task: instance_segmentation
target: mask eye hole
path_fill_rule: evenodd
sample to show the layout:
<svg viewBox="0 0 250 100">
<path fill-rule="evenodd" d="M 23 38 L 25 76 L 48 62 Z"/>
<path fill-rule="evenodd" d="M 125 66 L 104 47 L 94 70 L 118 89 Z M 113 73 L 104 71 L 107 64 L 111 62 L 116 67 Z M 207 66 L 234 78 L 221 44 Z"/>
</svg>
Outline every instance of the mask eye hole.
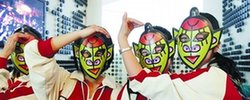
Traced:
<svg viewBox="0 0 250 100">
<path fill-rule="evenodd" d="M 105 50 L 106 49 L 100 49 L 96 52 L 95 56 L 98 57 L 100 57 L 104 54 Z"/>
<path fill-rule="evenodd" d="M 149 51 L 145 49 L 141 49 L 140 51 L 142 56 L 148 56 L 149 55 Z"/>
<path fill-rule="evenodd" d="M 19 54 L 22 53 L 23 53 L 23 49 L 19 46 L 18 45 L 15 49 L 15 53 Z"/>
<path fill-rule="evenodd" d="M 157 45 L 154 49 L 154 53 L 161 53 L 164 49 L 165 45 Z"/>
<path fill-rule="evenodd" d="M 200 33 L 198 33 L 195 37 L 194 41 L 196 42 L 200 42 L 206 39 L 208 35 L 208 33 L 204 32 Z"/>
<path fill-rule="evenodd" d="M 160 57 L 157 57 L 153 59 L 153 62 L 156 64 L 160 62 Z"/>
<path fill-rule="evenodd" d="M 83 50 L 81 52 L 84 58 L 88 58 L 92 56 L 91 55 L 89 51 Z"/>
<path fill-rule="evenodd" d="M 181 34 L 180 37 L 180 41 L 184 43 L 189 41 L 189 37 L 185 34 Z"/>
<path fill-rule="evenodd" d="M 148 65 L 152 64 L 152 60 L 151 60 L 148 58 L 145 59 L 146 64 L 150 64 Z"/>
</svg>

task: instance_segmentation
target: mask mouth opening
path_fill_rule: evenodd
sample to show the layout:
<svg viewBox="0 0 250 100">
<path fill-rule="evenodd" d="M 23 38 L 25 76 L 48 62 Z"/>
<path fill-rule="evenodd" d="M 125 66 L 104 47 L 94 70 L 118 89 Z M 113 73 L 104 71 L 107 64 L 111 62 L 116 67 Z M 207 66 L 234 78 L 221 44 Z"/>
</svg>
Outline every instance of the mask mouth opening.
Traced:
<svg viewBox="0 0 250 100">
<path fill-rule="evenodd" d="M 160 71 L 161 66 L 156 66 L 152 68 L 148 68 L 153 72 L 157 72 Z"/>
<path fill-rule="evenodd" d="M 96 74 L 99 72 L 100 68 L 95 68 L 91 69 L 88 69 L 91 73 Z"/>
<path fill-rule="evenodd" d="M 200 56 L 185 56 L 186 59 L 193 64 L 196 62 L 199 57 Z"/>
</svg>

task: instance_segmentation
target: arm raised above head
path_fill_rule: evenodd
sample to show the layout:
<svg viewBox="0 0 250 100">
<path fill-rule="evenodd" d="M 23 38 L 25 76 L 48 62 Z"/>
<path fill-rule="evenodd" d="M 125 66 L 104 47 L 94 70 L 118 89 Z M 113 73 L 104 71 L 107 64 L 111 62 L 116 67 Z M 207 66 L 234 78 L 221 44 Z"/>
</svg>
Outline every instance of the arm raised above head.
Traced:
<svg viewBox="0 0 250 100">
<path fill-rule="evenodd" d="M 55 51 L 59 50 L 59 49 L 68 44 L 72 42 L 81 38 L 85 38 L 93 34 L 98 32 L 102 33 L 108 37 L 110 37 L 108 32 L 103 28 L 95 25 L 90 25 L 92 26 L 89 26 L 86 28 L 85 29 L 76 31 L 62 35 L 61 35 L 57 37 L 52 38 L 51 45 L 52 45 L 52 49 Z"/>
<path fill-rule="evenodd" d="M 95 25 L 93 25 L 81 30 L 54 37 L 44 41 L 42 40 L 33 40 L 26 44 L 24 48 L 24 53 L 26 64 L 28 65 L 29 69 L 29 73 L 30 81 L 32 85 L 34 92 L 39 99 L 44 100 L 48 99 L 51 100 L 57 100 L 59 97 L 59 93 L 63 87 L 65 82 L 68 81 L 71 74 L 69 72 L 58 65 L 55 58 L 53 58 L 54 54 L 61 48 L 66 45 L 78 39 L 83 38 L 84 38 L 97 32 L 99 32 L 109 36 L 107 31 L 105 29 Z"/>
<path fill-rule="evenodd" d="M 135 56 L 132 52 L 132 51 L 127 48 L 130 48 L 128 41 L 128 37 L 130 33 L 133 29 L 141 26 L 144 25 L 143 23 L 137 20 L 132 18 L 128 18 L 127 15 L 127 13 L 125 13 L 122 20 L 122 24 L 118 35 L 118 40 L 119 46 L 121 51 L 125 51 L 123 52 L 121 52 L 122 57 L 125 65 L 126 67 L 127 73 L 128 71 L 129 76 L 134 76 L 138 74 L 142 69 L 141 65 L 138 62 Z"/>
</svg>

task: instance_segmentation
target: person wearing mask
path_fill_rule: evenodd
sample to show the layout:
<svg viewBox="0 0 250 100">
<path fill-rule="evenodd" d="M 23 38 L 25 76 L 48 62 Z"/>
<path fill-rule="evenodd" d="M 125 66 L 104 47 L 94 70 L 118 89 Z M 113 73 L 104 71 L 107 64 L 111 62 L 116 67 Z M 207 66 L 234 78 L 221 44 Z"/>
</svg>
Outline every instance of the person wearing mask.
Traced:
<svg viewBox="0 0 250 100">
<path fill-rule="evenodd" d="M 27 25 L 22 25 L 20 29 L 19 27 L 7 40 L 4 47 L 0 53 L 0 72 L 2 72 L 2 74 L 1 75 L 6 77 L 0 77 L 1 81 L 1 85 L 3 100 L 9 100 L 9 99 L 13 100 L 18 99 L 33 100 L 37 99 L 32 89 L 32 87 L 29 80 L 29 74 L 28 70 L 29 70 L 25 62 L 24 51 L 24 46 L 30 41 L 34 39 L 41 39 L 41 34 L 37 31 L 31 27 Z M 6 69 L 7 67 L 8 58 L 10 57 L 13 64 L 14 64 L 14 68 L 10 75 Z"/>
<path fill-rule="evenodd" d="M 140 36 L 138 44 L 137 43 L 133 43 L 133 45 L 134 53 L 139 60 L 140 65 L 143 67 L 148 69 L 152 71 L 163 73 L 169 73 L 169 66 L 170 66 L 172 62 L 172 58 L 174 54 L 175 50 L 175 42 L 172 37 L 169 31 L 166 29 L 160 26 L 153 26 L 149 23 L 146 23 L 145 26 L 145 30 Z M 123 87 L 118 96 L 118 100 L 147 100 L 147 98 L 137 92 L 133 92 L 129 87 L 129 82 L 127 82 Z"/>
<path fill-rule="evenodd" d="M 127 39 L 130 33 L 136 26 L 140 26 L 142 24 L 137 21 L 132 21 L 128 18 L 126 14 L 123 17 L 123 22 L 118 36 L 118 40 L 122 53 L 123 60 L 129 75 L 130 84 L 130 88 L 135 92 L 139 92 L 146 97 L 153 100 L 160 100 L 164 99 L 181 100 L 183 99 L 188 100 L 198 100 L 202 99 L 211 100 L 241 100 L 242 98 L 231 80 L 228 74 L 219 68 L 212 64 L 208 67 L 208 63 L 212 60 L 213 56 L 218 50 L 218 44 L 220 39 L 221 33 L 221 29 L 214 30 L 209 18 L 201 15 L 200 14 L 197 8 L 192 8 L 190 12 L 190 16 L 184 20 L 179 30 L 174 29 L 174 36 L 177 40 L 177 50 L 180 57 L 186 65 L 193 69 L 193 71 L 189 73 L 185 74 L 161 74 L 158 72 L 153 72 L 149 70 L 143 70 L 141 66 L 137 61 L 131 50 L 125 49 L 129 47 Z M 125 37 L 127 38 L 120 38 Z"/>
<path fill-rule="evenodd" d="M 73 100 L 114 100 L 120 89 L 119 87 L 110 77 L 102 75 L 103 72 L 108 69 L 113 59 L 113 44 L 111 39 L 108 33 L 104 28 L 94 25 L 92 25 L 84 29 L 55 37 L 53 37 L 45 41 L 35 40 L 31 41 L 26 45 L 24 50 L 27 64 L 29 68 L 31 80 L 32 85 L 35 93 L 39 99 L 44 100 L 56 100 L 60 99 Z M 65 46 L 74 41 L 73 49 L 77 70 L 71 73 L 57 64 L 54 56 L 59 49 Z"/>
</svg>

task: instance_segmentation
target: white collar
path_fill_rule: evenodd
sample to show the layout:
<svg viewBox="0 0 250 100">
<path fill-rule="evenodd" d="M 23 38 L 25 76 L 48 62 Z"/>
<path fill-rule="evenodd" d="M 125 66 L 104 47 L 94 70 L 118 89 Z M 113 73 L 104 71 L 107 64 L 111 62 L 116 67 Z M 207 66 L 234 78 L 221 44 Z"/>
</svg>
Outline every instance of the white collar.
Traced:
<svg viewBox="0 0 250 100">
<path fill-rule="evenodd" d="M 107 86 L 111 88 L 116 88 L 116 86 L 115 82 L 110 76 L 106 75 L 101 75 L 105 78 L 102 80 L 102 86 L 101 87 Z M 73 73 L 72 71 L 70 78 L 80 80 L 78 81 L 84 82 L 84 74 L 80 71 L 74 71 Z"/>
<path fill-rule="evenodd" d="M 29 79 L 29 75 L 25 75 L 18 77 L 17 80 L 23 82 L 27 82 L 31 79 Z"/>
</svg>

